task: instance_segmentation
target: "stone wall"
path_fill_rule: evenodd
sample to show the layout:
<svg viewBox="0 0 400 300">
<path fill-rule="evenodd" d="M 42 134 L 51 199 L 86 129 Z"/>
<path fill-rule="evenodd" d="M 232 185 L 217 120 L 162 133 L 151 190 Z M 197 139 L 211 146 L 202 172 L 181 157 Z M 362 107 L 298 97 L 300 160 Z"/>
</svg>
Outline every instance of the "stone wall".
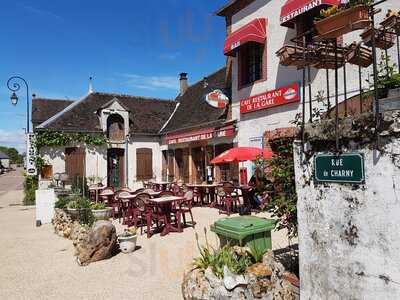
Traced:
<svg viewBox="0 0 400 300">
<path fill-rule="evenodd" d="M 400 240 L 399 236 L 400 222 L 400 111 L 385 112 L 383 125 L 378 144 L 374 136 L 373 117 L 369 115 L 341 121 L 341 152 L 362 152 L 365 158 L 365 184 L 358 185 L 325 183 L 321 184 L 314 182 L 313 175 L 314 170 L 313 159 L 316 152 L 331 152 L 334 144 L 334 132 L 331 120 L 308 126 L 306 132 L 309 141 L 303 149 L 300 142 L 295 143 L 295 159 L 296 183 L 298 194 L 299 245 L 301 289 L 301 298 L 306 299 L 400 299 Z"/>
</svg>

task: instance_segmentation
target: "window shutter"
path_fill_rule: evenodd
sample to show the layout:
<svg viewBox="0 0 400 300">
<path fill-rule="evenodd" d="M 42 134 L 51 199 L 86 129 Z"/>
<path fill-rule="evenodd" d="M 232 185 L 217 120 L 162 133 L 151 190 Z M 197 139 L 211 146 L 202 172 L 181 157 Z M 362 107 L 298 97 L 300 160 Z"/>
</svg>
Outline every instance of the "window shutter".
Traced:
<svg viewBox="0 0 400 300">
<path fill-rule="evenodd" d="M 137 180 L 145 180 L 152 179 L 153 177 L 152 155 L 152 149 L 146 148 L 138 148 L 136 151 L 136 156 L 137 176 Z"/>
</svg>

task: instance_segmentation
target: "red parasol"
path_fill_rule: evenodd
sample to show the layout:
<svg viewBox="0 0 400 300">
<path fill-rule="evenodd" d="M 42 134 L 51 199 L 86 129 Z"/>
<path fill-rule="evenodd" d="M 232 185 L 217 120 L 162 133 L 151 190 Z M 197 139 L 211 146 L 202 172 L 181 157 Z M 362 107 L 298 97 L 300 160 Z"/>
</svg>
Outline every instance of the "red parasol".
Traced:
<svg viewBox="0 0 400 300">
<path fill-rule="evenodd" d="M 211 162 L 213 164 L 219 164 L 239 162 L 250 161 L 256 160 L 260 156 L 266 159 L 271 159 L 273 155 L 271 151 L 260 149 L 262 148 L 248 147 L 236 147 L 238 148 L 233 148 L 226 151 L 214 158 Z"/>
</svg>

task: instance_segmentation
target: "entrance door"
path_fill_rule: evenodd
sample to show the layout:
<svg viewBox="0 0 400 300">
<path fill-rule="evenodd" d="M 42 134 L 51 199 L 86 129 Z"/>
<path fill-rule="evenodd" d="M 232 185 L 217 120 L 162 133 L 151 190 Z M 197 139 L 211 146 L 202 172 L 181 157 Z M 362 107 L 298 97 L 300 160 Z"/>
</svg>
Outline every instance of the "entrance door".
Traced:
<svg viewBox="0 0 400 300">
<path fill-rule="evenodd" d="M 108 149 L 107 162 L 108 160 L 108 169 L 107 173 L 108 181 L 108 186 L 111 186 L 115 188 L 123 187 L 124 185 L 124 149 Z"/>
</svg>

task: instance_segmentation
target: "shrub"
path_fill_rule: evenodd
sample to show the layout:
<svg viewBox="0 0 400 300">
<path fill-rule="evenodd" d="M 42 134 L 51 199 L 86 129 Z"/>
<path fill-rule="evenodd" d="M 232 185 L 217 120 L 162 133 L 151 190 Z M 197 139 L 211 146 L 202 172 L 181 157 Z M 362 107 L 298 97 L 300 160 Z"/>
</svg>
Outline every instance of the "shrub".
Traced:
<svg viewBox="0 0 400 300">
<path fill-rule="evenodd" d="M 90 200 L 85 197 L 79 196 L 74 196 L 69 198 L 70 200 L 67 205 L 67 208 L 71 209 L 75 209 L 79 210 L 79 222 L 82 224 L 91 226 L 94 222 L 95 219 L 91 210 L 91 204 Z"/>
<path fill-rule="evenodd" d="M 106 209 L 106 205 L 103 203 L 96 203 L 92 202 L 90 207 L 91 207 L 92 210 L 101 210 Z"/>
<path fill-rule="evenodd" d="M 55 208 L 62 209 L 68 208 L 67 207 L 68 203 L 71 201 L 69 197 L 63 196 L 59 196 L 58 200 L 55 203 Z"/>
<path fill-rule="evenodd" d="M 29 176 L 25 175 L 24 188 L 24 195 L 23 204 L 26 205 L 34 205 L 35 203 L 35 192 L 38 188 L 38 177 L 36 176 Z"/>
</svg>

